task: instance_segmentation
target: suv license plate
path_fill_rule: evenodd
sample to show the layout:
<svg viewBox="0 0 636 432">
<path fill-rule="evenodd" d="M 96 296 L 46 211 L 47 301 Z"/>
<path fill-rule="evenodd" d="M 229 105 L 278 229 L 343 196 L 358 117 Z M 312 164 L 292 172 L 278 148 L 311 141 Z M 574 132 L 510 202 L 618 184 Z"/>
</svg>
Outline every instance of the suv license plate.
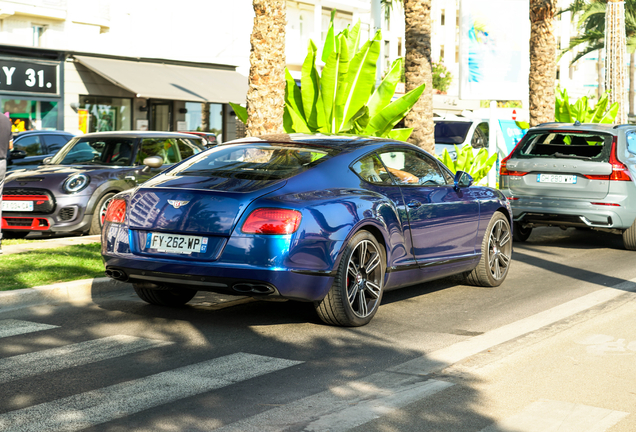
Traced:
<svg viewBox="0 0 636 432">
<path fill-rule="evenodd" d="M 577 175 L 569 175 L 547 174 L 537 174 L 537 182 L 546 183 L 552 183 L 573 184 L 577 184 Z"/>
<path fill-rule="evenodd" d="M 147 233 L 146 249 L 153 249 L 162 252 L 166 252 L 183 254 L 200 253 L 204 253 L 207 251 L 208 239 L 205 237 L 171 234 L 153 233 Z"/>
<path fill-rule="evenodd" d="M 2 200 L 2 211 L 21 211 L 34 212 L 34 205 L 33 201 L 6 201 Z"/>
</svg>

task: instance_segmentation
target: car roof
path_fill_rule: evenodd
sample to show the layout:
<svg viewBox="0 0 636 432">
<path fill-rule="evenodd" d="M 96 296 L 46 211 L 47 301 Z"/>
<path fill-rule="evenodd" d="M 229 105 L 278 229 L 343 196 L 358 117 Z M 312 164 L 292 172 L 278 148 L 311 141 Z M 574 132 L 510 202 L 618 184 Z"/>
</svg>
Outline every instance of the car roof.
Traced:
<svg viewBox="0 0 636 432">
<path fill-rule="evenodd" d="M 17 133 L 15 136 L 16 138 L 19 137 L 27 135 L 43 135 L 54 134 L 58 135 L 60 134 L 74 136 L 72 133 L 61 130 L 28 130 L 30 131 L 25 131 Z"/>
<path fill-rule="evenodd" d="M 104 137 L 102 138 L 113 137 L 138 138 L 159 138 L 163 137 L 186 138 L 199 138 L 195 135 L 185 133 L 161 131 L 110 131 L 106 132 L 97 132 L 89 133 L 78 136 L 83 138 L 86 137 L 92 138 L 93 137 L 97 138 Z"/>
<path fill-rule="evenodd" d="M 234 140 L 223 143 L 221 145 L 248 143 L 260 143 L 265 142 L 269 143 L 292 144 L 302 144 L 332 147 L 344 146 L 351 147 L 360 147 L 388 143 L 403 144 L 407 143 L 386 138 L 368 136 L 346 135 L 312 134 L 293 133 L 291 134 L 276 134 L 262 135 L 255 137 L 247 137 Z"/>
<path fill-rule="evenodd" d="M 570 132 L 574 132 L 578 131 L 585 132 L 603 132 L 616 135 L 619 128 L 626 127 L 632 127 L 636 128 L 636 125 L 619 125 L 595 123 L 569 123 L 552 122 L 548 123 L 544 123 L 531 128 L 530 131 L 541 130 L 545 129 L 550 130 L 564 130 Z"/>
</svg>

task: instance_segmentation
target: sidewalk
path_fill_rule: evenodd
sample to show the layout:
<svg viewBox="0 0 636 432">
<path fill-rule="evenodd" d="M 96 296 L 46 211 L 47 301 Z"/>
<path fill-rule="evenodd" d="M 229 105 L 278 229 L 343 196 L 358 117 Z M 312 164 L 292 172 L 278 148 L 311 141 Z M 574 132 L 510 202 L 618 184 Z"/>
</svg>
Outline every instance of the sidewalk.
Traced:
<svg viewBox="0 0 636 432">
<path fill-rule="evenodd" d="M 26 252 L 39 249 L 54 248 L 82 244 L 88 244 L 98 242 L 100 242 L 101 235 L 93 235 L 89 236 L 82 236 L 58 238 L 38 240 L 38 242 L 28 243 L 13 245 L 2 245 L 2 255 L 12 254 Z"/>
</svg>

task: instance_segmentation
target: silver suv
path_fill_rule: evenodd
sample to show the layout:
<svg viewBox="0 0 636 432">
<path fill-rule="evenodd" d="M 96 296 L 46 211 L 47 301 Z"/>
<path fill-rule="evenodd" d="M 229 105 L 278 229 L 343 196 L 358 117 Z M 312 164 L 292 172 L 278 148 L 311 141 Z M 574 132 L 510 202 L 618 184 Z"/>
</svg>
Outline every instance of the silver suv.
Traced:
<svg viewBox="0 0 636 432">
<path fill-rule="evenodd" d="M 622 234 L 625 248 L 636 251 L 636 125 L 576 124 L 548 123 L 531 128 L 510 154 L 500 164 L 500 188 L 510 201 L 514 217 L 513 238 L 517 241 L 525 241 L 530 235 L 533 227 L 548 226 L 589 228 L 601 231 Z"/>
</svg>

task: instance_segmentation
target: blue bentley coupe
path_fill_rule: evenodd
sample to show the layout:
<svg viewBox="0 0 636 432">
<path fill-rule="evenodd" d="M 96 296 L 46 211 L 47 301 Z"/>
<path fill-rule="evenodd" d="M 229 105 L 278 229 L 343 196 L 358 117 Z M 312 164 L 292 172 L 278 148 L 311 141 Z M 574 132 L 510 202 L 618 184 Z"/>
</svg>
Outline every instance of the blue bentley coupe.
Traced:
<svg viewBox="0 0 636 432">
<path fill-rule="evenodd" d="M 499 190 L 472 185 L 472 177 L 461 171 L 455 175 L 424 150 L 403 142 L 377 138 L 293 134 L 247 138 L 225 143 L 182 161 L 138 187 L 116 195 L 109 206 L 102 232 L 102 253 L 108 277 L 131 282 L 140 298 L 153 305 L 182 306 L 200 290 L 258 297 L 276 297 L 313 302 L 320 318 L 329 325 L 360 326 L 369 322 L 378 310 L 384 291 L 458 274 L 469 284 L 492 287 L 502 284 L 510 268 L 512 249 L 510 204 Z M 143 161 L 148 166 L 162 166 L 161 157 L 153 156 Z"/>
</svg>

